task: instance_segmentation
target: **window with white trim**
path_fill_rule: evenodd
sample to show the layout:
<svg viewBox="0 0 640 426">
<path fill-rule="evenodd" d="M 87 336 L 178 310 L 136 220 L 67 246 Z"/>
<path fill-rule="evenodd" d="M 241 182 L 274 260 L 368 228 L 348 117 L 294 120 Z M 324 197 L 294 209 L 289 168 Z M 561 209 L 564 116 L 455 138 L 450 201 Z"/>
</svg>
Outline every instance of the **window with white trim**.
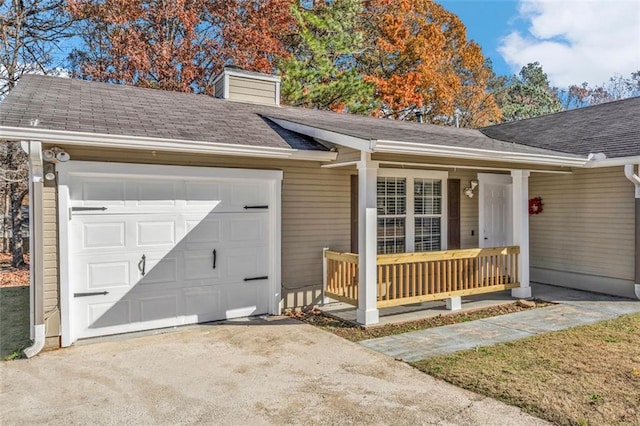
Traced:
<svg viewBox="0 0 640 426">
<path fill-rule="evenodd" d="M 378 246 L 377 250 L 379 254 L 394 253 L 400 253 L 405 252 L 406 241 L 407 191 L 406 178 L 386 177 L 379 177 L 377 181 L 377 208 Z"/>
<path fill-rule="evenodd" d="M 378 237 L 377 253 L 382 254 L 427 251 L 435 251 L 445 249 L 446 226 L 443 220 L 444 212 L 444 182 L 446 182 L 446 172 L 430 172 L 395 170 L 380 170 L 379 176 L 377 180 L 377 221 Z"/>
<path fill-rule="evenodd" d="M 415 252 L 426 251 L 436 251 L 441 249 L 442 226 L 442 181 L 430 179 L 422 179 L 416 178 L 414 181 L 414 225 Z"/>
</svg>

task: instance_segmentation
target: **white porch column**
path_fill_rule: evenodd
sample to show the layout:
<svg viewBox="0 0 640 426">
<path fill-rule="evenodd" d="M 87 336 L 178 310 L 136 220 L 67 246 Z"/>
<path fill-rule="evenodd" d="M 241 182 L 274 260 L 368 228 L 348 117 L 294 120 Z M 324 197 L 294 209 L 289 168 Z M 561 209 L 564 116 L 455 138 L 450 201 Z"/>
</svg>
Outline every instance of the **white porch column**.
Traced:
<svg viewBox="0 0 640 426">
<path fill-rule="evenodd" d="M 529 229 L 528 180 L 530 173 L 528 170 L 511 170 L 512 181 L 513 219 L 513 244 L 520 246 L 520 252 L 518 264 L 520 287 L 512 289 L 512 296 L 518 298 L 526 298 L 531 297 L 530 278 L 529 249 Z"/>
<path fill-rule="evenodd" d="M 358 219 L 359 227 L 358 232 L 359 270 L 358 305 L 356 318 L 358 323 L 365 325 L 375 324 L 379 322 L 379 312 L 377 308 L 377 267 L 376 263 L 377 249 L 377 178 L 378 162 L 371 160 L 371 155 L 367 153 L 362 153 L 362 157 L 358 164 Z"/>
</svg>

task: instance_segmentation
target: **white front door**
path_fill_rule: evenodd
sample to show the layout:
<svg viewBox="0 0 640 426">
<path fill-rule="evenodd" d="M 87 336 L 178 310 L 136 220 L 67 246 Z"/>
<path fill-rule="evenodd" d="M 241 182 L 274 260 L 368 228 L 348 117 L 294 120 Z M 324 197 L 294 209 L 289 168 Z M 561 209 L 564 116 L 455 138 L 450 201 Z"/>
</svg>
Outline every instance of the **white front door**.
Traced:
<svg viewBox="0 0 640 426">
<path fill-rule="evenodd" d="M 72 339 L 270 313 L 273 278 L 271 243 L 274 233 L 271 225 L 275 206 L 271 182 L 267 180 L 246 178 L 248 170 L 238 171 L 235 177 L 186 177 L 175 174 L 177 168 L 157 167 L 155 175 L 118 176 L 112 173 L 69 173 L 66 177 L 71 215 L 68 225 L 68 255 L 69 314 Z M 136 166 L 144 170 L 150 166 Z"/>
<path fill-rule="evenodd" d="M 512 203 L 511 176 L 507 175 L 478 173 L 479 187 L 479 225 L 480 229 L 479 238 L 479 245 L 481 248 L 488 247 L 503 247 L 512 245 L 513 241 L 512 234 Z"/>
</svg>

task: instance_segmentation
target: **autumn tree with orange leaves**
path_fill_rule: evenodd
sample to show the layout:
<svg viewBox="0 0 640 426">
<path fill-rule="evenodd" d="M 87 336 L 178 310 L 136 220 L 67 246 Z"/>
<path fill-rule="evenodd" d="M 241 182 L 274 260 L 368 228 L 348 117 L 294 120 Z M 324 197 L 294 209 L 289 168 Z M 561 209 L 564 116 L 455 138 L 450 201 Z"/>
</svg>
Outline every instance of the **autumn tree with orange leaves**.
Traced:
<svg viewBox="0 0 640 426">
<path fill-rule="evenodd" d="M 80 32 L 85 44 L 71 54 L 74 74 L 81 78 L 184 92 L 213 93 L 212 80 L 224 65 L 232 63 L 249 70 L 273 73 L 273 59 L 287 54 L 284 40 L 291 31 L 294 23 L 290 10 L 293 0 L 102 0 L 68 0 L 68 10 L 82 23 Z"/>
<path fill-rule="evenodd" d="M 417 118 L 415 113 L 420 113 L 427 122 L 437 124 L 453 124 L 456 114 L 463 126 L 481 126 L 500 120 L 500 111 L 491 95 L 487 93 L 487 84 L 491 74 L 490 66 L 486 64 L 480 48 L 475 42 L 467 40 L 465 26 L 456 15 L 445 10 L 441 5 L 429 0 L 370 0 L 367 4 L 366 12 L 369 16 L 365 30 L 368 40 L 368 47 L 359 58 L 359 67 L 366 80 L 375 84 L 377 97 L 383 105 L 374 115 L 413 120 Z"/>
</svg>

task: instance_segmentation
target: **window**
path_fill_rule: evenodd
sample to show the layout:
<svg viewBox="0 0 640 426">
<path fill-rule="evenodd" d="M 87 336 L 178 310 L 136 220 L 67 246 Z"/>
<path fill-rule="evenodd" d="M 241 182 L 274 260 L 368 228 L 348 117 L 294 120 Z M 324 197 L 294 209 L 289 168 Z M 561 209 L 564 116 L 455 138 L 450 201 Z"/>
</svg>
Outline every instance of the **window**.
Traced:
<svg viewBox="0 0 640 426">
<path fill-rule="evenodd" d="M 400 253 L 405 252 L 406 242 L 407 187 L 407 178 L 382 177 L 377 179 L 377 208 L 378 246 L 377 251 L 382 254 L 391 253 Z"/>
<path fill-rule="evenodd" d="M 443 221 L 443 211 L 444 207 L 443 186 L 447 176 L 446 172 L 428 172 L 382 169 L 377 180 L 377 215 L 378 243 L 377 250 L 379 254 L 443 250 L 445 243 L 446 230 Z"/>
<path fill-rule="evenodd" d="M 441 240 L 442 234 L 441 230 L 442 210 L 442 182 L 438 180 L 416 178 L 414 181 L 414 215 L 415 225 L 414 229 L 415 243 L 415 251 L 435 251 L 441 249 Z"/>
</svg>

